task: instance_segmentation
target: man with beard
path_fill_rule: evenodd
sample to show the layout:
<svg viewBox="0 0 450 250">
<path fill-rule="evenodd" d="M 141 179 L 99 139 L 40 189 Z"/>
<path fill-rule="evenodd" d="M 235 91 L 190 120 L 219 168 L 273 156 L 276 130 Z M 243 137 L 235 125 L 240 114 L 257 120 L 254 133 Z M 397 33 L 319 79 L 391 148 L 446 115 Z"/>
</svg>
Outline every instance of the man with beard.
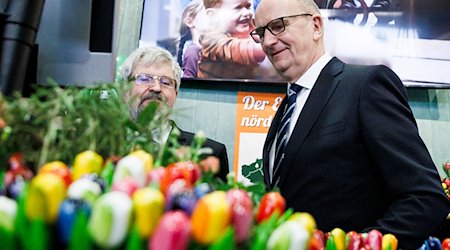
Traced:
<svg viewBox="0 0 450 250">
<path fill-rule="evenodd" d="M 140 111 L 152 101 L 156 101 L 172 109 L 179 91 L 181 80 L 181 69 L 177 62 L 167 50 L 157 47 L 144 47 L 137 49 L 126 59 L 121 67 L 121 79 L 130 81 L 132 85 L 125 97 L 130 106 L 130 112 L 133 118 L 136 119 Z M 156 139 L 161 145 L 166 144 L 170 134 L 176 127 L 180 132 L 178 139 L 179 145 L 191 145 L 195 134 L 184 131 L 178 128 L 174 121 L 166 119 L 161 125 L 160 135 Z M 220 178 L 225 181 L 229 171 L 227 154 L 225 145 L 207 138 L 202 147 L 211 148 L 213 152 L 211 155 L 217 157 L 220 162 L 220 168 L 216 174 Z"/>
</svg>

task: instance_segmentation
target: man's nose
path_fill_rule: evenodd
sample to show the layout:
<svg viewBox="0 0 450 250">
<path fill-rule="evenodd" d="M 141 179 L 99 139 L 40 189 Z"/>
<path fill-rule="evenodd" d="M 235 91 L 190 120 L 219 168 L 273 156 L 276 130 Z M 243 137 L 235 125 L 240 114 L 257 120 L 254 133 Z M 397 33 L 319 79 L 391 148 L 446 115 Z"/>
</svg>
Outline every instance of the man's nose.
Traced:
<svg viewBox="0 0 450 250">
<path fill-rule="evenodd" d="M 263 39 L 261 43 L 262 46 L 269 46 L 275 44 L 278 40 L 279 39 L 268 30 L 266 29 L 264 33 L 264 35 Z"/>
<path fill-rule="evenodd" d="M 146 89 L 156 92 L 161 92 L 162 89 L 160 83 L 158 79 L 155 79 L 152 85 L 151 85 Z"/>
</svg>

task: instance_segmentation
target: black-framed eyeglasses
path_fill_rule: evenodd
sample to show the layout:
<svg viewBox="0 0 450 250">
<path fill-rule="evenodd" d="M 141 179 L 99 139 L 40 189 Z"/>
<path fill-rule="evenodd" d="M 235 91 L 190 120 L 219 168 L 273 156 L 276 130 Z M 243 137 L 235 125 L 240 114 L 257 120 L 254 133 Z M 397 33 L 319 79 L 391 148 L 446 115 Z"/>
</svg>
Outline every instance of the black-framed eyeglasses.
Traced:
<svg viewBox="0 0 450 250">
<path fill-rule="evenodd" d="M 250 32 L 250 34 L 255 42 L 258 43 L 262 43 L 264 40 L 264 34 L 266 29 L 270 31 L 271 34 L 275 36 L 285 31 L 285 29 L 287 25 L 284 20 L 284 19 L 302 16 L 312 16 L 312 15 L 308 13 L 303 13 L 305 14 L 300 14 L 288 16 L 281 17 L 273 20 L 267 23 L 268 24 L 262 27 L 259 27 Z"/>
<path fill-rule="evenodd" d="M 131 79 L 134 80 L 135 84 L 139 86 L 149 86 L 149 87 L 154 85 L 156 81 L 158 81 L 161 87 L 164 88 L 171 89 L 175 89 L 176 87 L 176 80 L 166 76 L 155 76 L 148 74 L 142 73 L 138 73 L 140 74 L 136 74 L 134 78 Z"/>
</svg>

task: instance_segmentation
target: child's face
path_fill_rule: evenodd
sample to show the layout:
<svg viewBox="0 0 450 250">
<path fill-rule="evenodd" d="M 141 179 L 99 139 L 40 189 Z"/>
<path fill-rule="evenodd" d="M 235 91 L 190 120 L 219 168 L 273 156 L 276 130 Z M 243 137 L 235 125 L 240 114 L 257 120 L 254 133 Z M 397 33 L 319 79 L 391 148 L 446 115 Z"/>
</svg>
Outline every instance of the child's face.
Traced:
<svg viewBox="0 0 450 250">
<path fill-rule="evenodd" d="M 220 16 L 224 23 L 227 32 L 234 36 L 239 36 L 248 37 L 250 32 L 252 28 L 253 8 L 251 0 L 223 0 L 222 6 L 220 7 L 219 12 L 222 12 Z"/>
</svg>

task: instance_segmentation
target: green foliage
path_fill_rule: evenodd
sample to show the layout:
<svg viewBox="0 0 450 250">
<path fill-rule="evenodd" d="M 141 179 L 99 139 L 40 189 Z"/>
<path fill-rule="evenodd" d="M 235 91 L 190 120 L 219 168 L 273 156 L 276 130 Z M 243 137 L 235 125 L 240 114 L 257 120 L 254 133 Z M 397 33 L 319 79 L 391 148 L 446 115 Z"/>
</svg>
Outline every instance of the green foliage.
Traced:
<svg viewBox="0 0 450 250">
<path fill-rule="evenodd" d="M 210 245 L 208 249 L 209 250 L 234 250 L 236 245 L 235 238 L 234 240 L 234 235 L 235 231 L 233 227 L 228 227 L 224 232 L 222 236 L 215 242 Z"/>
<path fill-rule="evenodd" d="M 128 239 L 126 245 L 126 250 L 145 250 L 146 248 L 146 242 L 145 240 L 141 240 L 137 227 L 133 227 L 128 237 Z"/>
<path fill-rule="evenodd" d="M 0 117 L 5 125 L 0 126 L 0 165 L 5 165 L 6 160 L 13 152 L 22 152 L 27 163 L 36 168 L 49 161 L 60 160 L 71 165 L 74 156 L 80 152 L 87 150 L 92 150 L 105 157 L 116 155 L 123 156 L 135 149 L 143 149 L 152 153 L 158 151 L 158 146 L 152 142 L 152 131 L 160 126 L 161 120 L 170 114 L 169 109 L 159 108 L 157 103 L 150 103 L 139 115 L 135 122 L 131 117 L 128 105 L 124 100 L 123 96 L 129 84 L 123 83 L 103 84 L 89 88 L 68 87 L 62 88 L 52 82 L 51 86 L 45 86 L 36 87 L 35 93 L 27 98 L 17 95 L 11 98 L 0 95 Z"/>
<path fill-rule="evenodd" d="M 68 249 L 71 250 L 83 249 L 84 250 L 89 250 L 93 249 L 94 244 L 87 230 L 88 220 L 88 214 L 85 213 L 87 212 L 82 211 L 78 211 L 76 214 L 75 220 L 73 225 L 71 235 L 69 240 Z"/>
<path fill-rule="evenodd" d="M 272 214 L 268 219 L 257 225 L 253 228 L 252 239 L 250 240 L 251 244 L 250 250 L 262 250 L 266 249 L 267 241 L 269 240 L 270 236 L 274 230 L 288 219 L 293 213 L 293 209 L 289 207 L 280 217 L 277 212 Z"/>
</svg>

